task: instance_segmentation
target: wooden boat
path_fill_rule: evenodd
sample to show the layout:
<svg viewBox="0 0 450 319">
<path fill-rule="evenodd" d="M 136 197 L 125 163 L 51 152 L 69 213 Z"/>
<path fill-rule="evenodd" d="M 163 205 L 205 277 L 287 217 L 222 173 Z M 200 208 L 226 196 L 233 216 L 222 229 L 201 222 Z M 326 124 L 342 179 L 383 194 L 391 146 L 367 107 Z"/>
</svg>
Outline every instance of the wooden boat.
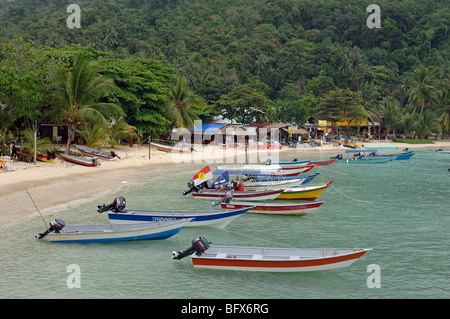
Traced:
<svg viewBox="0 0 450 319">
<path fill-rule="evenodd" d="M 321 206 L 325 202 L 299 203 L 263 203 L 253 202 L 249 203 L 245 202 L 238 202 L 232 201 L 229 203 L 221 203 L 222 209 L 230 209 L 249 208 L 248 213 L 267 214 L 282 215 L 299 216 L 303 216 L 308 214 L 314 211 Z"/>
<path fill-rule="evenodd" d="M 308 200 L 313 201 L 324 191 L 331 185 L 333 181 L 322 185 L 312 186 L 299 187 L 295 187 L 284 189 L 282 193 L 278 195 L 275 199 L 278 200 L 286 199 L 299 200 Z"/>
<path fill-rule="evenodd" d="M 110 242 L 131 241 L 138 240 L 161 239 L 168 238 L 176 234 L 185 226 L 190 222 L 190 219 L 177 220 L 173 221 L 165 221 L 130 224 L 116 224 L 88 225 L 66 226 L 64 222 L 59 219 L 50 223 L 50 228 L 44 233 L 36 235 L 37 240 L 44 238 L 50 242 L 63 243 L 91 243 Z"/>
<path fill-rule="evenodd" d="M 173 252 L 172 259 L 181 259 L 190 255 L 194 268 L 207 268 L 225 270 L 257 271 L 270 272 L 302 272 L 325 271 L 335 271 L 349 266 L 369 251 L 373 249 L 369 248 L 288 248 L 245 247 L 233 246 L 211 246 L 204 238 L 200 237 L 192 241 L 192 246 L 182 252 Z"/>
<path fill-rule="evenodd" d="M 259 165 L 260 170 L 251 168 L 246 170 L 242 165 L 242 169 L 237 168 L 230 168 L 227 166 L 223 166 L 217 167 L 219 168 L 212 173 L 215 174 L 222 174 L 226 171 L 228 171 L 230 175 L 235 175 L 258 176 L 296 176 L 302 173 L 304 173 L 312 169 L 315 165 L 310 165 L 303 167 L 288 170 L 268 168 L 261 168 L 261 166 L 268 166 L 264 165 Z"/>
<path fill-rule="evenodd" d="M 190 221 L 185 227 L 206 226 L 213 226 L 218 228 L 222 228 L 229 224 L 234 219 L 248 211 L 251 207 L 246 207 L 228 211 L 226 212 L 220 210 L 198 211 L 168 211 L 146 210 L 135 210 L 125 209 L 126 205 L 126 200 L 121 196 L 117 196 L 111 204 L 107 205 L 98 205 L 98 213 L 108 212 L 109 219 L 111 224 L 124 223 L 140 223 L 164 221 L 170 221 L 183 220 L 189 217 Z"/>
<path fill-rule="evenodd" d="M 309 160 L 301 161 L 293 160 L 295 161 L 287 162 L 278 162 L 274 163 L 270 162 L 267 164 L 269 167 L 279 167 L 279 169 L 285 170 L 298 168 L 303 167 L 309 164 L 310 162 Z"/>
<path fill-rule="evenodd" d="M 251 178 L 244 182 L 244 187 L 258 187 L 277 186 L 281 186 L 287 184 L 299 184 L 303 185 L 309 182 L 321 173 L 316 173 L 308 175 L 286 176 L 274 176 L 272 177 L 258 176 Z"/>
<path fill-rule="evenodd" d="M 329 165 L 337 161 L 335 160 L 337 159 L 330 159 L 328 160 L 321 160 L 309 161 L 311 162 L 307 165 Z"/>
<path fill-rule="evenodd" d="M 182 148 L 175 146 L 171 146 L 153 142 L 149 142 L 151 143 L 149 144 L 160 150 L 168 152 L 188 153 L 192 153 L 193 150 L 191 146 L 187 147 L 182 147 Z"/>
<path fill-rule="evenodd" d="M 53 153 L 49 153 L 45 154 L 38 152 L 36 155 L 36 160 L 38 160 L 44 162 L 49 162 L 51 163 L 55 161 L 56 155 Z M 24 151 L 21 152 L 22 156 L 30 158 L 34 158 L 34 155 L 28 152 Z"/>
<path fill-rule="evenodd" d="M 106 151 L 96 149 L 81 145 L 74 145 L 76 148 L 85 154 L 91 156 L 97 157 L 103 159 L 111 160 L 115 158 L 116 157 L 121 158 L 113 151 L 112 150 L 108 152 Z"/>
<path fill-rule="evenodd" d="M 195 193 L 191 193 L 194 198 L 207 199 L 214 199 L 221 198 L 226 196 L 227 192 L 231 192 L 233 197 L 240 200 L 249 201 L 257 201 L 272 200 L 279 196 L 284 190 L 284 189 L 255 190 L 242 190 L 244 191 L 209 189 L 202 189 Z"/>
<path fill-rule="evenodd" d="M 338 159 L 338 163 L 361 163 L 365 164 L 384 163 L 389 162 L 394 158 L 388 157 L 390 158 L 378 157 L 370 157 L 366 158 L 348 159 L 341 159 L 343 160 Z"/>
<path fill-rule="evenodd" d="M 100 164 L 95 156 L 91 159 L 86 159 L 79 157 L 71 155 L 65 154 L 60 154 L 61 157 L 65 160 L 69 162 L 70 162 L 86 166 L 95 167 L 100 165 Z"/>
<path fill-rule="evenodd" d="M 247 207 L 238 208 L 224 212 L 219 210 L 203 211 L 161 211 L 139 210 L 126 210 L 119 213 L 111 212 L 107 213 L 111 224 L 122 223 L 136 223 L 170 220 L 179 220 L 189 218 L 192 220 L 184 227 L 208 226 L 212 226 L 218 228 L 223 228 L 239 216 L 247 212 L 252 207 L 251 205 Z"/>
<path fill-rule="evenodd" d="M 337 158 L 337 162 L 340 163 L 366 163 L 364 164 L 371 163 L 385 163 L 390 161 L 394 159 L 396 155 L 384 156 L 380 156 L 376 155 L 377 151 L 377 150 L 364 149 L 364 150 L 360 149 L 362 150 L 346 150 L 345 153 L 355 153 L 355 155 L 351 158 L 344 159 L 341 154 L 332 158 Z"/>
<path fill-rule="evenodd" d="M 398 160 L 407 160 L 411 158 L 414 154 L 415 153 L 411 152 L 409 153 L 405 153 L 397 154 L 397 156 L 393 159 Z"/>
</svg>

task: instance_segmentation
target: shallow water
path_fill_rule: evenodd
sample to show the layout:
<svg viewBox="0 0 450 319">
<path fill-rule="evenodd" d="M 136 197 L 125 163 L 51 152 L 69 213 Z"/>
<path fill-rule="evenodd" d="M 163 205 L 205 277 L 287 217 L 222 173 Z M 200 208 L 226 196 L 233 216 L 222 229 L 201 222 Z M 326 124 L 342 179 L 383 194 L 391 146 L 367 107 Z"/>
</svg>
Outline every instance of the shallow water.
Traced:
<svg viewBox="0 0 450 319">
<path fill-rule="evenodd" d="M 372 164 L 360 165 L 340 163 L 314 168 L 311 173 L 321 172 L 311 183 L 335 182 L 317 199 L 326 203 L 313 213 L 303 217 L 243 214 L 222 230 L 209 227 L 183 229 L 180 233 L 166 240 L 99 244 L 53 244 L 35 240 L 33 235 L 44 230 L 43 222 L 38 213 L 0 227 L 0 298 L 270 298 L 450 298 L 450 238 L 448 229 L 450 209 L 450 155 L 434 153 L 417 153 L 409 161 L 396 161 L 386 164 Z M 276 247 L 369 247 L 375 249 L 346 269 L 329 273 L 267 273 L 194 269 L 189 258 L 178 261 L 170 259 L 172 251 L 186 249 L 193 239 L 201 235 L 218 245 L 238 245 Z M 97 214 L 97 205 L 110 203 L 118 195 L 126 197 L 128 208 L 153 209 L 209 209 L 211 202 L 181 195 L 187 183 L 204 164 L 185 164 L 163 171 L 148 171 L 134 177 L 124 175 L 122 187 L 118 189 L 43 210 L 46 221 L 59 217 L 69 224 L 108 223 L 107 214 Z M 329 154 L 292 153 L 282 153 L 281 160 L 302 159 L 327 159 Z M 80 270 L 80 288 L 68 288 L 68 265 L 77 265 Z M 379 265 L 380 288 L 368 288 L 368 279 L 372 274 L 368 265 Z"/>
</svg>

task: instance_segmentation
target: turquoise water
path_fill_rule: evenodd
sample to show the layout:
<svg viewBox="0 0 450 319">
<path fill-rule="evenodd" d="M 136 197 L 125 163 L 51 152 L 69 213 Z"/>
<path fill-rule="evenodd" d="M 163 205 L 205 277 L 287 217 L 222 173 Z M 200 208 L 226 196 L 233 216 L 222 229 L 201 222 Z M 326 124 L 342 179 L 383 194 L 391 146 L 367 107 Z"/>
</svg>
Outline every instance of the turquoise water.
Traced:
<svg viewBox="0 0 450 319">
<path fill-rule="evenodd" d="M 262 298 L 450 298 L 450 238 L 448 228 L 450 220 L 450 154 L 418 153 L 410 160 L 380 164 L 354 165 L 341 163 L 315 168 L 310 173 L 321 172 L 311 183 L 335 182 L 318 199 L 326 202 L 314 214 L 298 217 L 246 214 L 236 219 L 223 230 L 208 227 L 184 229 L 178 234 L 166 240 L 100 244 L 53 244 L 34 240 L 34 235 L 44 230 L 42 219 L 36 214 L 0 227 L 0 298 Z M 172 251 L 188 248 L 192 239 L 201 235 L 218 245 L 237 245 L 279 247 L 369 247 L 375 249 L 346 269 L 329 273 L 267 273 L 194 269 L 189 258 L 178 261 L 170 259 Z M 158 209 L 210 209 L 210 202 L 182 195 L 188 181 L 204 165 L 200 164 L 184 164 L 167 171 L 150 171 L 134 177 L 128 177 L 124 174 L 122 187 L 118 189 L 43 210 L 46 220 L 61 218 L 68 224 L 108 223 L 107 215 L 96 213 L 97 205 L 111 203 L 115 196 L 122 195 L 127 198 L 127 208 Z M 80 288 L 68 288 L 68 265 L 78 265 L 80 272 Z M 282 154 L 281 160 L 302 159 L 327 159 L 329 154 L 308 154 L 291 152 Z M 372 273 L 368 265 L 378 265 L 380 288 L 369 288 L 367 282 Z"/>
</svg>

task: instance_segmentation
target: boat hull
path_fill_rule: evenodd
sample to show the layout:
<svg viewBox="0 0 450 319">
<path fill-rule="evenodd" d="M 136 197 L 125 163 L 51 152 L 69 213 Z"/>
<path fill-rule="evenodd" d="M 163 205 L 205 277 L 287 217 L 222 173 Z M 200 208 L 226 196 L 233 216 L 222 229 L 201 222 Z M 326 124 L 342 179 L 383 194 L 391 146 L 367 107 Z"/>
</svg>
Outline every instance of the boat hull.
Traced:
<svg viewBox="0 0 450 319">
<path fill-rule="evenodd" d="M 407 160 L 411 158 L 414 154 L 415 153 L 405 153 L 403 154 L 396 155 L 398 156 L 394 158 L 396 159 L 394 160 Z"/>
<path fill-rule="evenodd" d="M 180 148 L 162 144 L 151 142 L 149 144 L 160 150 L 168 152 L 185 153 L 192 153 L 192 150 L 188 149 Z"/>
<path fill-rule="evenodd" d="M 389 162 L 394 158 L 390 157 L 389 158 L 377 157 L 370 157 L 372 158 L 356 159 L 348 159 L 338 160 L 338 163 L 360 164 L 370 164 L 385 163 Z"/>
<path fill-rule="evenodd" d="M 284 190 L 282 189 L 274 189 L 276 190 L 254 191 L 233 191 L 211 190 L 201 190 L 196 193 L 192 193 L 193 197 L 203 199 L 212 199 L 225 197 L 228 192 L 231 192 L 234 199 L 237 199 L 247 201 L 255 201 L 272 200 L 278 197 Z"/>
<path fill-rule="evenodd" d="M 243 207 L 225 212 L 221 211 L 188 212 L 178 211 L 156 211 L 134 210 L 130 210 L 120 213 L 109 212 L 108 216 L 111 224 L 138 223 L 162 221 L 170 221 L 181 220 L 187 218 L 191 218 L 191 222 L 184 227 L 211 226 L 218 228 L 223 228 L 226 226 L 236 218 L 245 213 L 252 207 Z"/>
<path fill-rule="evenodd" d="M 311 162 L 307 165 L 329 165 L 337 161 L 335 160 L 337 159 L 329 159 L 331 160 L 326 160 L 310 161 Z"/>
<path fill-rule="evenodd" d="M 211 246 L 203 255 L 199 256 L 193 255 L 191 259 L 195 268 L 208 268 L 224 270 L 254 271 L 273 272 L 303 272 L 326 271 L 335 271 L 349 266 L 364 255 L 369 249 L 337 249 L 333 248 L 307 249 L 275 248 L 236 247 L 216 246 Z"/>
<path fill-rule="evenodd" d="M 111 153 L 106 151 L 98 150 L 84 146 L 80 145 L 74 145 L 78 150 L 87 155 L 90 156 L 96 157 L 108 160 L 113 160 L 116 156 L 111 155 Z"/>
<path fill-rule="evenodd" d="M 172 222 L 148 223 L 122 225 L 98 225 L 76 226 L 65 226 L 61 233 L 50 233 L 44 238 L 49 241 L 55 243 L 92 243 L 115 242 L 142 240 L 158 240 L 168 238 L 178 233 L 183 227 L 189 223 L 189 218 L 182 221 Z"/>
<path fill-rule="evenodd" d="M 333 181 L 326 184 L 317 186 L 297 187 L 285 189 L 279 196 L 274 199 L 278 200 L 307 200 L 314 201 L 318 197 L 330 186 Z"/>
<path fill-rule="evenodd" d="M 249 208 L 248 213 L 265 214 L 281 215 L 294 216 L 304 216 L 314 211 L 321 206 L 325 202 L 319 202 L 296 204 L 285 204 L 263 203 L 255 203 L 235 202 L 233 201 L 229 203 L 222 203 L 221 205 L 222 209 L 228 209 Z M 254 207 L 251 206 L 254 205 Z"/>
<path fill-rule="evenodd" d="M 65 154 L 60 154 L 60 155 L 64 160 L 77 164 L 91 167 L 95 167 L 99 165 L 98 164 L 93 162 L 94 161 L 84 159 L 79 157 L 74 156 Z"/>
</svg>

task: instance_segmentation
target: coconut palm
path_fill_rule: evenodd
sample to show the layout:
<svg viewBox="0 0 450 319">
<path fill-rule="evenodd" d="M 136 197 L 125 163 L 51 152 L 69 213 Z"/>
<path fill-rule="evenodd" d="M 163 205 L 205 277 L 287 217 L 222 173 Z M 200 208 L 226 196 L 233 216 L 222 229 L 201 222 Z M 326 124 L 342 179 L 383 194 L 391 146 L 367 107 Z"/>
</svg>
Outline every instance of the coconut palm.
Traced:
<svg viewBox="0 0 450 319">
<path fill-rule="evenodd" d="M 71 142 L 71 137 L 78 127 L 86 123 L 88 120 L 93 122 L 106 121 L 104 116 L 112 114 L 122 115 L 122 110 L 120 106 L 110 103 L 102 103 L 98 102 L 105 93 L 109 92 L 115 88 L 113 80 L 100 74 L 104 69 L 97 63 L 88 59 L 81 55 L 75 57 L 72 70 L 64 68 L 59 68 L 55 73 L 55 81 L 56 87 L 60 94 L 64 104 L 62 117 L 63 121 L 68 127 L 69 134 L 65 153 L 69 153 Z"/>
<path fill-rule="evenodd" d="M 193 120 L 198 119 L 198 116 L 194 114 L 192 106 L 199 102 L 192 91 L 190 90 L 186 80 L 183 77 L 179 76 L 175 86 L 171 87 L 169 100 L 166 104 L 166 112 L 168 116 L 172 121 L 175 127 L 188 127 L 193 125 Z"/>
<path fill-rule="evenodd" d="M 402 120 L 401 111 L 399 107 L 398 101 L 391 97 L 385 97 L 379 104 L 376 112 L 380 116 L 384 118 L 384 123 L 386 130 L 386 135 L 400 127 Z"/>
<path fill-rule="evenodd" d="M 410 80 L 410 88 L 408 91 L 409 98 L 409 102 L 413 103 L 414 107 L 412 114 L 412 117 L 419 106 L 421 109 L 420 114 L 422 115 L 424 107 L 429 104 L 437 97 L 439 92 L 437 88 L 436 75 L 437 69 L 428 69 L 422 65 L 415 69 Z"/>
<path fill-rule="evenodd" d="M 440 129 L 436 114 L 435 114 L 429 110 L 425 110 L 422 115 L 419 116 L 418 124 L 419 139 L 427 138 L 430 134 L 435 133 L 439 133 Z"/>
<path fill-rule="evenodd" d="M 108 139 L 107 129 L 105 124 L 100 122 L 95 124 L 90 123 L 86 123 L 82 128 L 76 131 L 86 142 L 86 146 L 96 148 L 100 148 L 103 144 L 104 141 Z"/>
</svg>

